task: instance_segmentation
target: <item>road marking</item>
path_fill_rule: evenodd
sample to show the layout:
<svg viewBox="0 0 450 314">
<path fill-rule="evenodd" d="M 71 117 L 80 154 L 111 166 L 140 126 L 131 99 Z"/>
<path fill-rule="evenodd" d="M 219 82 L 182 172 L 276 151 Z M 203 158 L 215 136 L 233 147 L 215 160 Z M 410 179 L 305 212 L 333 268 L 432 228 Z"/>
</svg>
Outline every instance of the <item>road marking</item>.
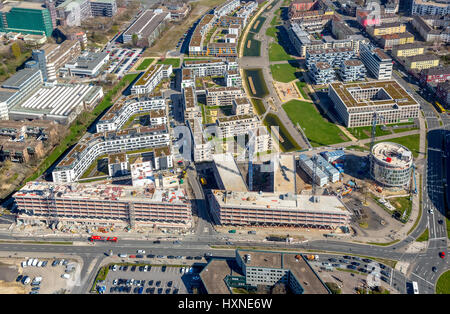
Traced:
<svg viewBox="0 0 450 314">
<path fill-rule="evenodd" d="M 414 275 L 424 281 L 433 286 L 435 285 L 425 279 L 414 273 L 411 274 Z"/>
</svg>

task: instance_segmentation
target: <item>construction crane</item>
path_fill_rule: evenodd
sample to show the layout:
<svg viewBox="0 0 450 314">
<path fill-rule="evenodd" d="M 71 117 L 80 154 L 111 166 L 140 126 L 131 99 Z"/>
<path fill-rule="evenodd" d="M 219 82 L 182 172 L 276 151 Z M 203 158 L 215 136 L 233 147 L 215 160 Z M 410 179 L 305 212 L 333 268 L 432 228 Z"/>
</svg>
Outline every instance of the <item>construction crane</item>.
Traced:
<svg viewBox="0 0 450 314">
<path fill-rule="evenodd" d="M 377 111 L 374 111 L 373 116 L 372 124 L 371 137 L 371 141 L 370 150 L 371 152 L 374 145 L 376 132 L 376 126 L 378 121 L 376 120 L 380 119 L 380 121 L 384 120 L 384 117 L 380 115 Z"/>
<path fill-rule="evenodd" d="M 249 132 L 249 140 L 247 144 L 248 155 L 249 161 L 249 191 L 252 191 L 253 189 L 253 164 L 254 146 L 255 136 L 256 136 L 252 129 Z"/>
<path fill-rule="evenodd" d="M 317 202 L 316 195 L 316 185 L 315 178 L 316 180 L 316 175 L 317 163 L 316 165 L 317 160 L 317 156 L 315 155 L 314 154 L 311 158 L 312 164 L 313 162 L 312 177 L 312 200 L 314 203 Z"/>
</svg>

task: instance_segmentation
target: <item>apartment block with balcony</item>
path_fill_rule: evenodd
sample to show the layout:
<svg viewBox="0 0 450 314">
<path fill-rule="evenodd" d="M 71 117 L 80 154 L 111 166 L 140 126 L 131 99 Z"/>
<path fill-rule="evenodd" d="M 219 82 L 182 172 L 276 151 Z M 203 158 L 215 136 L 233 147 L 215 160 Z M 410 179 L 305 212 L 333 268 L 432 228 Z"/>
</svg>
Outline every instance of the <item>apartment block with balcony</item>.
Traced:
<svg viewBox="0 0 450 314">
<path fill-rule="evenodd" d="M 393 62 L 391 58 L 380 48 L 374 48 L 372 45 L 361 45 L 360 54 L 360 58 L 372 76 L 379 80 L 387 80 L 391 79 L 392 74 Z"/>
<path fill-rule="evenodd" d="M 343 62 L 342 62 L 340 67 L 338 71 L 337 72 L 342 81 L 347 82 L 359 81 L 363 81 L 366 77 L 367 73 L 366 67 L 364 65 L 360 60 L 356 59 L 351 59 Z"/>
</svg>

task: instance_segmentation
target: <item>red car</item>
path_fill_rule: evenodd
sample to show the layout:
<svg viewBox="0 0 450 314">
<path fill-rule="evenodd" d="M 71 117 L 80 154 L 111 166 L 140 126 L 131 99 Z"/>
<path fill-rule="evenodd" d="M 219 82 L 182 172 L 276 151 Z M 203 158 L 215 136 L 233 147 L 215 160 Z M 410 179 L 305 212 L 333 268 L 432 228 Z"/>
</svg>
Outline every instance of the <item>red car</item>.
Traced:
<svg viewBox="0 0 450 314">
<path fill-rule="evenodd" d="M 439 255 L 441 258 L 445 258 L 445 252 L 440 252 Z"/>
</svg>

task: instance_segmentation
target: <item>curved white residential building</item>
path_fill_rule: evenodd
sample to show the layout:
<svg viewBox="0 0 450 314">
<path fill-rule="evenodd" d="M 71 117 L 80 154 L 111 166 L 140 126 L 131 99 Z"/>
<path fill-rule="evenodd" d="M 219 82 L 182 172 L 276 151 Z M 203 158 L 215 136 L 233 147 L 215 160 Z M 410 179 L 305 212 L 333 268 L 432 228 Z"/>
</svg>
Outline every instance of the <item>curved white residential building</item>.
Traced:
<svg viewBox="0 0 450 314">
<path fill-rule="evenodd" d="M 388 187 L 399 187 L 408 186 L 411 178 L 411 172 L 413 160 L 411 151 L 402 145 L 390 142 L 382 142 L 373 146 L 370 157 L 371 165 L 370 169 L 372 177 L 381 184 Z"/>
</svg>

